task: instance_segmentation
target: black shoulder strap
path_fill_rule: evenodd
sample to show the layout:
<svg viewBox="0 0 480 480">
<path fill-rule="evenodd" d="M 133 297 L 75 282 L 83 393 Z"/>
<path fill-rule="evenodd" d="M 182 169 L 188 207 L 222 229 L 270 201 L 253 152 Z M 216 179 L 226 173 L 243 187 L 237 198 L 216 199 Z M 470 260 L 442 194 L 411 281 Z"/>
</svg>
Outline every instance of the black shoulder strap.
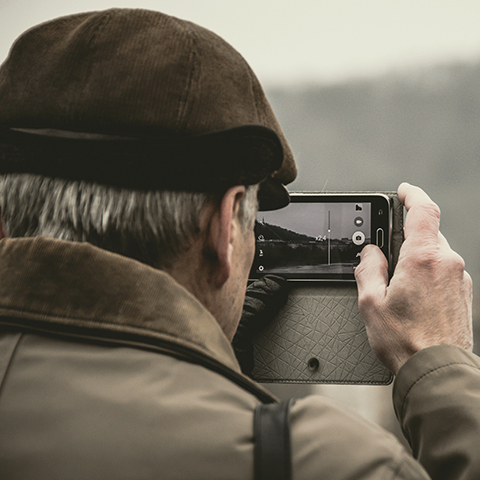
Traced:
<svg viewBox="0 0 480 480">
<path fill-rule="evenodd" d="M 279 403 L 262 404 L 256 408 L 254 416 L 254 433 L 255 437 L 254 458 L 254 464 L 255 480 L 290 480 L 292 475 L 290 439 L 290 425 L 289 420 L 290 408 L 295 401 L 292 399 L 287 401 Z"/>
</svg>

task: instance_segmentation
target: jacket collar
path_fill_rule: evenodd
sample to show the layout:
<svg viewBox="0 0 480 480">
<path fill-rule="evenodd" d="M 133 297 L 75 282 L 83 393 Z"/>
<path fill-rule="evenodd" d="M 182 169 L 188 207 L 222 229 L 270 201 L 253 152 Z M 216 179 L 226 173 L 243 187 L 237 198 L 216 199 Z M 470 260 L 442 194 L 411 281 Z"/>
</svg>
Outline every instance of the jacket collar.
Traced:
<svg viewBox="0 0 480 480">
<path fill-rule="evenodd" d="M 192 349 L 217 361 L 240 373 L 239 366 L 229 342 L 215 319 L 196 298 L 167 274 L 136 261 L 101 249 L 88 244 L 34 237 L 36 238 L 4 239 L 0 241 L 0 316 L 19 318 L 64 326 L 68 325 L 85 329 L 100 329 L 114 332 L 131 333 L 169 341 L 181 346 Z"/>
</svg>

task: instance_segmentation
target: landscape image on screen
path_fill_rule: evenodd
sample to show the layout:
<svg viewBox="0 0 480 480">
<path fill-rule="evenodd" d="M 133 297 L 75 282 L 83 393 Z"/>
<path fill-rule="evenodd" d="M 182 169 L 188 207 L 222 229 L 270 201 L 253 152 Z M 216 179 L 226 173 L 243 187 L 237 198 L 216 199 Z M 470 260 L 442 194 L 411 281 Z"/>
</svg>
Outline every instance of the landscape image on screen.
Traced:
<svg viewBox="0 0 480 480">
<path fill-rule="evenodd" d="M 277 211 L 259 213 L 255 227 L 256 243 L 256 253 L 253 268 L 259 274 L 273 273 L 299 277 L 321 275 L 352 274 L 355 266 L 359 264 L 359 255 L 365 244 L 370 243 L 370 204 L 340 203 L 292 203 L 285 208 Z"/>
</svg>

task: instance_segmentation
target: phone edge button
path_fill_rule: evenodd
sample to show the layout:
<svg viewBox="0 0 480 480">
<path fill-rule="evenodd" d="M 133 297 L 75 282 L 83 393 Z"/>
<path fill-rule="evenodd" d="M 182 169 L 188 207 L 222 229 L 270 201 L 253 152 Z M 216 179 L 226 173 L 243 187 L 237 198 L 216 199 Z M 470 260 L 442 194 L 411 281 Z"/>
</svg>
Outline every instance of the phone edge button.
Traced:
<svg viewBox="0 0 480 480">
<path fill-rule="evenodd" d="M 378 228 L 376 232 L 376 245 L 380 248 L 382 248 L 384 245 L 384 231 L 382 228 Z"/>
</svg>

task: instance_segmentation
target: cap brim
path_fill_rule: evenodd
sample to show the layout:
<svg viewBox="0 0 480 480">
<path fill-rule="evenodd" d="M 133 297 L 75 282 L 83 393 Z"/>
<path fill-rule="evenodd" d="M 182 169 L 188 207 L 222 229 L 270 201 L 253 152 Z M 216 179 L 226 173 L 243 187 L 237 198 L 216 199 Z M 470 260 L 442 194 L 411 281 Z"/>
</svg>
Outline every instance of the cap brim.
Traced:
<svg viewBox="0 0 480 480">
<path fill-rule="evenodd" d="M 271 177 L 269 177 L 260 184 L 258 196 L 259 204 L 259 210 L 262 211 L 274 210 L 282 208 L 286 206 L 290 203 L 290 196 L 286 187 L 279 181 Z"/>
<path fill-rule="evenodd" d="M 0 173 L 30 173 L 73 180 L 82 180 L 120 187 L 145 190 L 171 189 L 178 190 L 222 192 L 232 185 L 239 184 L 249 185 L 261 183 L 259 197 L 261 210 L 280 208 L 290 201 L 284 185 L 270 177 L 281 167 L 283 159 L 283 149 L 277 134 L 271 129 L 256 125 L 247 125 L 222 131 L 190 136 L 181 136 L 172 134 L 141 136 L 134 137 L 93 133 L 73 132 L 45 129 L 5 129 L 0 132 Z"/>
</svg>

